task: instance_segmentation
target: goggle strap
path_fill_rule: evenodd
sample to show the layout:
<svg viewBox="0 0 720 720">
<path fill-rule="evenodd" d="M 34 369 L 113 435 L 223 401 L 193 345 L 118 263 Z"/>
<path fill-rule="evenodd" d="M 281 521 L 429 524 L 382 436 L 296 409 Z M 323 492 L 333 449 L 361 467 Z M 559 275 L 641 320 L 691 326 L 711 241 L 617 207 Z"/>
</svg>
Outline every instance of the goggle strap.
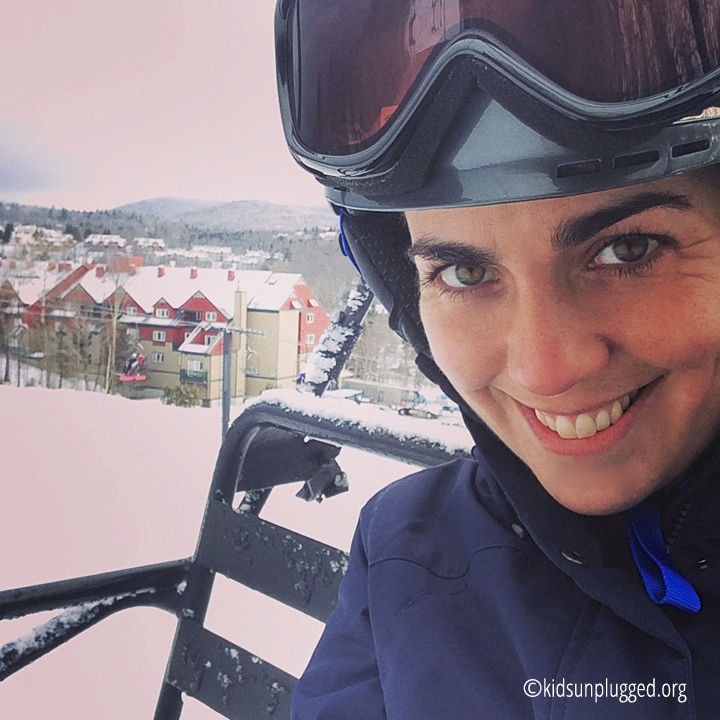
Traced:
<svg viewBox="0 0 720 720">
<path fill-rule="evenodd" d="M 345 233 L 344 224 L 345 211 L 341 207 L 339 214 L 339 225 L 340 229 L 339 234 L 339 246 L 344 256 L 348 258 L 361 277 L 364 277 L 361 269 L 356 261 L 349 244 Z"/>
</svg>

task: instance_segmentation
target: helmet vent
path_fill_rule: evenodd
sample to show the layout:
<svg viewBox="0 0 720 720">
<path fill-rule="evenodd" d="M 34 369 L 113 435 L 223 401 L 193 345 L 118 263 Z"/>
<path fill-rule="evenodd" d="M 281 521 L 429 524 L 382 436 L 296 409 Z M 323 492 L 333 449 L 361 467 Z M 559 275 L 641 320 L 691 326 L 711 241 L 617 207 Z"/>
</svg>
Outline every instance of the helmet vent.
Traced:
<svg viewBox="0 0 720 720">
<path fill-rule="evenodd" d="M 660 154 L 659 150 L 650 150 L 641 152 L 625 155 L 615 157 L 613 161 L 613 169 L 621 169 L 656 163 L 660 158 Z"/>
<path fill-rule="evenodd" d="M 705 151 L 709 149 L 710 145 L 710 140 L 707 138 L 673 146 L 671 150 L 671 156 L 674 158 L 681 157 Z"/>
<path fill-rule="evenodd" d="M 599 160 L 589 160 L 559 165 L 557 169 L 557 177 L 561 179 L 566 178 L 595 173 L 601 171 L 601 161 Z"/>
</svg>

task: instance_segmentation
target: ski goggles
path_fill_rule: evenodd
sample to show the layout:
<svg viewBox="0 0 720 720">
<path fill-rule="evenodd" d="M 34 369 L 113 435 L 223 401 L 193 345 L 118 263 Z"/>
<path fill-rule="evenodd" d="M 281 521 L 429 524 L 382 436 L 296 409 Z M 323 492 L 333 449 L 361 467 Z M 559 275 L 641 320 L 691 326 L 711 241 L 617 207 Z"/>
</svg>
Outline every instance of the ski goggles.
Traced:
<svg viewBox="0 0 720 720">
<path fill-rule="evenodd" d="M 320 175 L 359 179 L 387 167 L 392 148 L 402 153 L 403 137 L 458 62 L 479 63 L 487 72 L 489 92 L 502 104 L 504 97 L 519 97 L 528 117 L 543 108 L 603 130 L 626 130 L 678 119 L 709 103 L 720 84 L 720 0 L 604 0 L 592 3 L 572 0 L 279 0 L 276 15 L 277 62 L 281 105 L 288 143 L 297 160 Z"/>
</svg>

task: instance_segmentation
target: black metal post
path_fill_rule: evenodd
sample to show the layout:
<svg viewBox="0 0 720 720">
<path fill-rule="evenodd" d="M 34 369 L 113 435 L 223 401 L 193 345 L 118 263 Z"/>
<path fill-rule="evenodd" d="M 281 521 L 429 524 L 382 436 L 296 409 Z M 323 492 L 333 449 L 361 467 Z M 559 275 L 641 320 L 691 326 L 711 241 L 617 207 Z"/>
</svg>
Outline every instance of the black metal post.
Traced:
<svg viewBox="0 0 720 720">
<path fill-rule="evenodd" d="M 345 309 L 339 312 L 333 317 L 330 325 L 323 335 L 308 361 L 305 372 L 305 380 L 299 389 L 321 396 L 330 383 L 339 381 L 340 373 L 345 365 L 361 334 L 364 319 L 374 299 L 374 294 L 362 277 L 348 299 Z"/>
<path fill-rule="evenodd" d="M 229 426 L 231 394 L 232 349 L 233 338 L 230 330 L 226 329 L 223 332 L 223 355 L 222 378 L 222 437 L 224 438 Z"/>
</svg>

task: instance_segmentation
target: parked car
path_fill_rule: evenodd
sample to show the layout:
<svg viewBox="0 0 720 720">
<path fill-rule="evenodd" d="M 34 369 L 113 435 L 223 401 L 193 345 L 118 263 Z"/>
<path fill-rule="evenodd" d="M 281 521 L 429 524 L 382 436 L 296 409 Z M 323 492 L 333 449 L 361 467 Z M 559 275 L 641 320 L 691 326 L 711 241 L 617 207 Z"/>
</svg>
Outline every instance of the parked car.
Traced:
<svg viewBox="0 0 720 720">
<path fill-rule="evenodd" d="M 428 403 L 419 403 L 398 408 L 398 413 L 403 416 L 410 416 L 431 419 L 438 418 L 442 414 L 443 408 L 441 405 Z"/>
</svg>

